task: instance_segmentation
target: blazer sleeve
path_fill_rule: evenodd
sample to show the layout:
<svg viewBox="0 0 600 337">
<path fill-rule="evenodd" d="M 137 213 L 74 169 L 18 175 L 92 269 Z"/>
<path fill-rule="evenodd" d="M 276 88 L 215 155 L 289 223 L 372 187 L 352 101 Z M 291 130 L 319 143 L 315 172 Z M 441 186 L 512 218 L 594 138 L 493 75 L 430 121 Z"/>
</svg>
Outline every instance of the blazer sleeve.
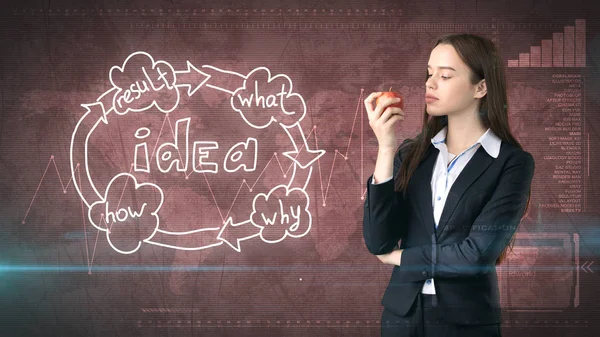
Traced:
<svg viewBox="0 0 600 337">
<path fill-rule="evenodd" d="M 369 252 L 376 255 L 379 255 L 391 252 L 396 246 L 404 234 L 406 227 L 406 202 L 401 193 L 394 191 L 394 178 L 385 182 L 376 184 L 372 184 L 373 174 L 367 179 L 367 191 L 364 204 L 363 225 L 363 235 L 366 246 Z M 400 151 L 396 151 L 394 160 L 393 177 L 395 177 L 402 163 Z"/>
<path fill-rule="evenodd" d="M 461 242 L 450 244 L 432 244 L 408 248 L 403 250 L 399 269 L 403 279 L 410 281 L 421 281 L 432 277 L 445 278 L 468 277 L 487 273 L 495 267 L 495 262 L 514 234 L 520 222 L 525 210 L 535 168 L 535 164 L 532 155 L 524 151 L 520 151 L 508 159 L 505 167 L 492 196 L 472 225 L 469 235 Z"/>
</svg>

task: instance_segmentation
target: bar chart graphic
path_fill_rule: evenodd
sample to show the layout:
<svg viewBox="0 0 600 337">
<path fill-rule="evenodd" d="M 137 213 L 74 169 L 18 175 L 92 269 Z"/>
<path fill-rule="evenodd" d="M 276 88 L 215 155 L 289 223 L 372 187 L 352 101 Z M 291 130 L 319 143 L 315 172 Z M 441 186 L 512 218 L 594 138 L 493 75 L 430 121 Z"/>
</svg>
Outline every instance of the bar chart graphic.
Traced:
<svg viewBox="0 0 600 337">
<path fill-rule="evenodd" d="M 556 32 L 552 33 L 552 39 L 542 39 L 541 45 L 531 46 L 528 53 L 519 53 L 518 59 L 514 59 L 508 60 L 508 67 L 523 67 L 527 68 L 538 67 L 586 67 L 586 19 L 575 19 L 575 26 L 565 26 L 563 32 Z"/>
</svg>

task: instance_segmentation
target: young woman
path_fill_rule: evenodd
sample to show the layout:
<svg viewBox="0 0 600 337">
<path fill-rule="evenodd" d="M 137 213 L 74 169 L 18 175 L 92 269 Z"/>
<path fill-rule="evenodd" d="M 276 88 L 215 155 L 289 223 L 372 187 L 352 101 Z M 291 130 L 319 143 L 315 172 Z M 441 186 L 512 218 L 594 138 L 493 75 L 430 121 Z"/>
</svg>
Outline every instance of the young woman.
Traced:
<svg viewBox="0 0 600 337">
<path fill-rule="evenodd" d="M 399 108 L 389 106 L 399 101 L 395 98 L 383 99 L 374 108 L 374 101 L 381 93 L 372 93 L 364 101 L 369 117 L 369 122 L 378 140 L 379 148 L 374 174 L 367 180 L 367 195 L 364 205 L 363 235 L 368 250 L 384 263 L 395 265 L 382 300 L 383 310 L 381 321 L 382 336 L 501 336 L 500 325 L 501 317 L 496 265 L 502 261 L 513 243 L 514 235 L 529 203 L 530 188 L 535 166 L 532 155 L 524 150 L 510 132 L 508 119 L 506 86 L 502 60 L 493 42 L 483 37 L 467 34 L 453 34 L 442 37 L 435 44 L 427 64 L 426 99 L 422 130 L 415 138 L 407 139 L 398 147 L 394 131 L 396 122 L 404 119 L 404 112 Z"/>
</svg>

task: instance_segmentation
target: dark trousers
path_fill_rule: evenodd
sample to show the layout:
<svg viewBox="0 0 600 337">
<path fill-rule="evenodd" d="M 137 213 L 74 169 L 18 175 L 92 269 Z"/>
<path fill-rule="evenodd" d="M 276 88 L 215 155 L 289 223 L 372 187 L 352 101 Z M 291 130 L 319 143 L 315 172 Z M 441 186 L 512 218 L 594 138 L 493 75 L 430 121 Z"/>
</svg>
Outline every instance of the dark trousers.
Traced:
<svg viewBox="0 0 600 337">
<path fill-rule="evenodd" d="M 465 337 L 501 337 L 501 333 L 500 324 L 476 325 L 458 325 L 444 322 L 440 314 L 438 305 L 434 306 L 434 299 L 435 295 L 421 294 L 417 295 L 417 299 L 405 317 L 397 316 L 386 308 L 383 311 L 381 321 L 381 337 L 428 337 L 432 336 L 439 337 L 452 337 L 456 336 Z"/>
</svg>

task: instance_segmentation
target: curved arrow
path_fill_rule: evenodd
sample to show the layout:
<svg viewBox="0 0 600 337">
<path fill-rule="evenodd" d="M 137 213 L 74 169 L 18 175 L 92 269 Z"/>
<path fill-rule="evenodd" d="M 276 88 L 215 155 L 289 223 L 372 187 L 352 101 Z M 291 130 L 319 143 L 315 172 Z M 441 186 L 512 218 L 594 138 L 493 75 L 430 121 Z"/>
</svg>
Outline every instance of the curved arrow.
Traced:
<svg viewBox="0 0 600 337">
<path fill-rule="evenodd" d="M 306 192 L 306 188 L 311 178 L 313 168 L 311 165 L 308 170 L 298 170 L 296 162 L 293 164 L 292 173 L 290 179 L 287 185 L 288 190 L 295 189 L 299 189 Z"/>
<path fill-rule="evenodd" d="M 217 227 L 215 228 L 206 228 L 184 232 L 170 232 L 159 229 L 156 230 L 152 236 L 144 241 L 144 242 L 158 246 L 182 250 L 199 250 L 217 246 L 223 243 L 218 237 L 222 228 Z M 187 240 L 189 240 L 190 244 L 183 245 L 178 239 L 178 237 L 185 235 Z M 197 243 L 206 242 L 208 238 L 210 244 L 195 244 Z"/>
<path fill-rule="evenodd" d="M 239 73 L 231 71 L 223 70 L 213 66 L 209 65 L 202 65 L 203 73 L 210 77 L 212 83 L 216 82 L 218 83 L 212 84 L 205 83 L 205 85 L 210 88 L 229 93 L 229 94 L 233 95 L 236 90 L 242 87 L 244 80 L 248 77 Z"/>
<path fill-rule="evenodd" d="M 297 122 L 289 127 L 286 126 L 282 123 L 279 124 L 287 134 L 291 141 L 295 150 L 282 153 L 289 158 L 301 168 L 305 169 L 313 164 L 318 159 L 325 154 L 325 150 L 310 150 L 303 131 L 299 122 Z M 297 144 L 302 145 L 299 149 Z"/>
<path fill-rule="evenodd" d="M 87 109 L 86 113 L 81 117 L 74 129 L 71 140 L 70 149 L 70 161 L 72 180 L 77 192 L 86 206 L 90 207 L 91 203 L 102 198 L 102 194 L 97 190 L 90 176 L 88 164 L 88 147 L 89 139 L 95 128 L 102 122 L 108 124 L 107 115 L 112 111 L 112 107 L 106 111 L 103 102 L 115 88 L 112 88 L 101 95 L 95 103 L 87 104 L 81 104 L 81 106 Z M 78 166 L 81 171 L 81 160 L 75 160 L 75 144 L 80 144 L 83 143 L 83 167 L 85 175 L 87 179 L 82 181 L 78 181 L 75 176 L 75 171 Z M 96 194 L 91 197 L 93 201 L 88 200 L 84 193 L 91 193 L 90 189 Z M 87 128 L 84 120 L 90 120 L 94 121 L 92 127 Z M 80 139 L 85 135 L 85 140 Z"/>
<path fill-rule="evenodd" d="M 250 219 L 244 221 L 236 224 L 233 223 L 232 217 L 229 217 L 218 234 L 217 238 L 231 247 L 238 252 L 241 252 L 240 242 L 260 235 L 261 227 L 254 225 Z"/>
</svg>

